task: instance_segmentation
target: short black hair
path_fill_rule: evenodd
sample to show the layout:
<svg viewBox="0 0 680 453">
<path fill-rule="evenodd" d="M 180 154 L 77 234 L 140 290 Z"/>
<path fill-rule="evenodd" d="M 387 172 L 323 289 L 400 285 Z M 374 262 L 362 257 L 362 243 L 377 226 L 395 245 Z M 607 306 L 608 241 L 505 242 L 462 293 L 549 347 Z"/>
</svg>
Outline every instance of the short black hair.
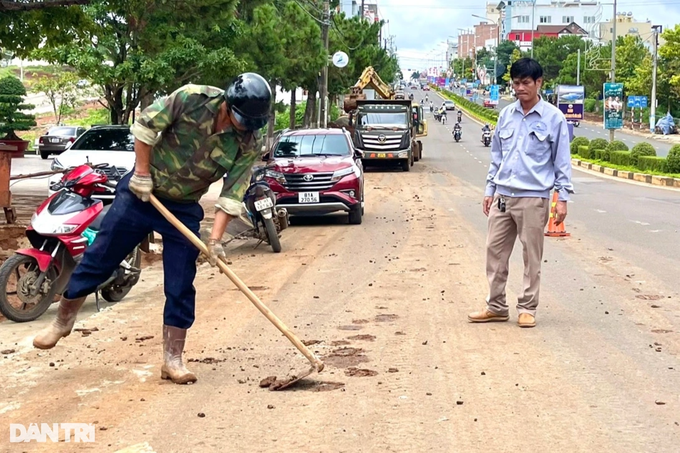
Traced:
<svg viewBox="0 0 680 453">
<path fill-rule="evenodd" d="M 512 80 L 517 79 L 524 79 L 528 77 L 535 81 L 538 79 L 543 77 L 543 70 L 540 64 L 536 60 L 529 58 L 521 58 L 512 64 L 510 71 L 510 76 Z"/>
</svg>

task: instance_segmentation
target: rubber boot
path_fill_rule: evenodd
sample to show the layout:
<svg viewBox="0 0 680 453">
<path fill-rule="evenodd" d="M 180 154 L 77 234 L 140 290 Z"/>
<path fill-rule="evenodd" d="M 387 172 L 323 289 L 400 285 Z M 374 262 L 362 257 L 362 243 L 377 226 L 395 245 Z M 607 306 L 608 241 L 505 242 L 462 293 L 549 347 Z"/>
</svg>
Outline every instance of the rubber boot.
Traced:
<svg viewBox="0 0 680 453">
<path fill-rule="evenodd" d="M 196 375 L 188 370 L 184 365 L 182 361 L 182 355 L 185 344 L 187 329 L 183 329 L 166 325 L 163 325 L 164 354 L 164 363 L 161 369 L 161 378 L 170 380 L 176 384 L 191 384 L 197 381 Z"/>
<path fill-rule="evenodd" d="M 41 330 L 36 336 L 33 341 L 34 347 L 40 349 L 52 349 L 58 342 L 62 338 L 69 336 L 72 330 L 76 320 L 77 314 L 86 298 L 85 296 L 77 299 L 69 299 L 62 297 L 59 303 L 57 316 L 50 325 Z"/>
</svg>

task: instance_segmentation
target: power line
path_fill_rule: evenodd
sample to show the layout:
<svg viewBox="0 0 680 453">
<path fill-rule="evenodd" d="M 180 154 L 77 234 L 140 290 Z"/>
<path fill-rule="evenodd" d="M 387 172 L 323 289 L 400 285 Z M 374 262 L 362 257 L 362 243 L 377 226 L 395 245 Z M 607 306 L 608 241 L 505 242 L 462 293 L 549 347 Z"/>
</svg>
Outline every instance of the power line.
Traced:
<svg viewBox="0 0 680 453">
<path fill-rule="evenodd" d="M 314 20 L 318 23 L 322 25 L 323 25 L 324 22 L 316 17 L 310 12 L 297 0 L 293 0 L 301 9 L 305 11 L 306 15 L 307 14 Z"/>
</svg>

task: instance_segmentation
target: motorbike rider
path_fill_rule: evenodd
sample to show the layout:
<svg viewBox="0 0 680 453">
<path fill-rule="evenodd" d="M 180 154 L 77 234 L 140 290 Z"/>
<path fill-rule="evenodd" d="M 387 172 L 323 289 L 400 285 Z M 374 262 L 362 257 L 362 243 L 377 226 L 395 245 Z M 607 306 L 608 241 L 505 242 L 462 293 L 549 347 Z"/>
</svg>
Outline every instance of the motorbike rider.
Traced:
<svg viewBox="0 0 680 453">
<path fill-rule="evenodd" d="M 161 369 L 161 378 L 180 384 L 194 383 L 198 378 L 183 365 L 182 358 L 187 332 L 195 319 L 195 289 L 193 285 L 199 251 L 148 202 L 152 193 L 185 225 L 197 235 L 204 211 L 198 202 L 212 184 L 227 174 L 215 208 L 215 219 L 208 241 L 211 265 L 226 257 L 221 241 L 228 223 L 240 214 L 242 200 L 248 185 L 251 168 L 260 155 L 259 131 L 268 121 L 272 97 L 268 82 L 257 73 L 245 73 L 240 75 L 224 90 L 212 86 L 186 85 L 145 109 L 130 130 L 135 137 L 135 168 L 118 183 L 114 201 L 102 224 L 96 240 L 85 252 L 81 262 L 74 271 L 60 302 L 56 319 L 33 339 L 33 346 L 40 349 L 52 349 L 62 337 L 70 335 L 78 312 L 87 296 L 109 277 L 126 255 L 152 231 L 158 231 L 163 238 L 164 290 L 163 336 L 164 362 Z"/>
<path fill-rule="evenodd" d="M 434 110 L 433 102 L 431 100 L 429 104 L 430 112 L 432 113 Z"/>
<path fill-rule="evenodd" d="M 454 126 L 453 133 L 455 137 L 456 132 L 459 132 L 462 137 L 462 127 L 460 123 L 461 122 L 456 122 Z"/>
<path fill-rule="evenodd" d="M 462 120 L 462 111 L 460 110 L 458 110 L 457 115 L 457 121 L 460 123 Z"/>
<path fill-rule="evenodd" d="M 485 133 L 489 132 L 490 134 L 491 130 L 489 123 L 485 123 L 485 124 L 482 128 L 482 142 L 484 142 L 484 137 Z"/>
<path fill-rule="evenodd" d="M 426 103 L 429 99 L 428 98 L 428 94 L 427 95 L 426 93 L 425 98 Z"/>
</svg>

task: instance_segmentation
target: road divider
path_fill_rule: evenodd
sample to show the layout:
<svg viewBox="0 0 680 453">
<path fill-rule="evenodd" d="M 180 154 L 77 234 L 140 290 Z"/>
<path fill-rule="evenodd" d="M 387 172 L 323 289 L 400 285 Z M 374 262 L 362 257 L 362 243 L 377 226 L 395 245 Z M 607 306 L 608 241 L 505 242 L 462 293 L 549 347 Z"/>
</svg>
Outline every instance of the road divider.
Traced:
<svg viewBox="0 0 680 453">
<path fill-rule="evenodd" d="M 680 178 L 675 178 L 628 171 L 619 170 L 596 164 L 576 158 L 572 158 L 572 165 L 578 167 L 595 172 L 601 173 L 605 175 L 623 179 L 624 180 L 634 181 L 642 183 L 676 189 L 680 189 Z"/>
</svg>

